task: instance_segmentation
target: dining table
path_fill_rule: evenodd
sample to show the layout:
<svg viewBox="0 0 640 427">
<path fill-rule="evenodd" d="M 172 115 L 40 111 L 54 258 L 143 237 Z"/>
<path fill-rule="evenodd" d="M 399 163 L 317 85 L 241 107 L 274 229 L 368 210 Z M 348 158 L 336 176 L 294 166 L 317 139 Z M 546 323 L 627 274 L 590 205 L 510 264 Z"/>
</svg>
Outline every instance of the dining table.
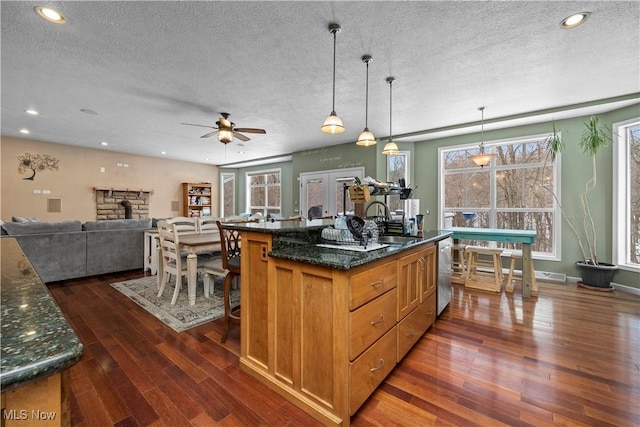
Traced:
<svg viewBox="0 0 640 427">
<path fill-rule="evenodd" d="M 473 240 L 503 242 L 518 243 L 522 244 L 522 298 L 530 298 L 532 289 L 532 275 L 536 273 L 531 269 L 532 263 L 532 245 L 535 241 L 537 230 L 513 229 L 483 228 L 461 227 L 449 227 L 444 230 L 450 231 L 455 242 L 462 240 Z"/>
<path fill-rule="evenodd" d="M 178 242 L 181 250 L 186 251 L 188 296 L 189 306 L 195 306 L 197 279 L 197 252 L 206 251 L 221 251 L 221 243 L 219 231 L 214 232 L 203 232 L 197 233 L 179 234 L 179 238 Z M 162 263 L 159 263 L 158 270 L 158 283 L 161 283 L 164 272 L 162 267 Z"/>
</svg>

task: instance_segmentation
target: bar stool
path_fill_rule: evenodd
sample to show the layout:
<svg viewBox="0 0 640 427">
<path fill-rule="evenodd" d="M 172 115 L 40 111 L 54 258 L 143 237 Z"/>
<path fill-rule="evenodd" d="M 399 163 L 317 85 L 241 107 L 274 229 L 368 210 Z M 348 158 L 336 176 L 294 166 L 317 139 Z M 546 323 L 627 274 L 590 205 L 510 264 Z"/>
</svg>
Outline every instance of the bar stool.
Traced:
<svg viewBox="0 0 640 427">
<path fill-rule="evenodd" d="M 479 246 L 466 246 L 464 251 L 468 254 L 465 287 L 496 292 L 500 292 L 503 280 L 503 276 L 500 256 L 503 250 L 499 248 L 491 248 Z M 477 268 L 482 266 L 483 270 Z"/>
<path fill-rule="evenodd" d="M 522 255 L 512 254 L 511 259 L 509 272 L 505 289 L 506 292 L 513 292 L 515 279 L 513 278 L 514 274 L 516 260 L 522 259 Z M 533 259 L 532 257 L 530 261 L 531 283 L 532 288 L 531 291 L 531 296 L 538 296 L 538 288 L 537 281 L 535 275 L 535 271 L 534 266 Z M 524 275 L 524 267 L 522 270 Z"/>
<path fill-rule="evenodd" d="M 452 273 L 452 277 L 451 279 L 452 283 L 456 283 L 464 285 L 465 278 L 466 274 L 466 258 L 465 247 L 468 245 L 460 244 L 453 244 L 452 247 L 452 262 L 451 267 Z"/>
</svg>

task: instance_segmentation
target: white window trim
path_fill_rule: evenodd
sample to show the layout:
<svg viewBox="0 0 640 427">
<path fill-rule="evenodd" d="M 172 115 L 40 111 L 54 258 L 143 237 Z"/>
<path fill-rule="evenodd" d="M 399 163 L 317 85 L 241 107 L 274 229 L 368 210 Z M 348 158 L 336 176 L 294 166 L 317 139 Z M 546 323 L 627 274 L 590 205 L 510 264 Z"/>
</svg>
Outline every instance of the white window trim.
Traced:
<svg viewBox="0 0 640 427">
<path fill-rule="evenodd" d="M 272 173 L 278 173 L 280 176 L 280 184 L 279 184 L 281 192 L 280 197 L 280 203 L 278 207 L 281 213 L 282 211 L 282 172 L 281 168 L 273 168 L 275 169 L 260 170 L 245 172 L 245 194 L 246 192 L 245 201 L 245 212 L 250 212 L 251 208 L 251 194 L 250 177 L 256 175 L 264 175 Z M 270 206 L 266 208 L 268 209 L 270 207 L 276 207 L 274 206 Z"/>
<path fill-rule="evenodd" d="M 437 182 L 438 194 L 438 207 L 440 228 L 445 228 L 444 198 L 445 194 L 443 187 L 445 173 L 443 152 L 478 148 L 480 142 L 470 143 L 441 147 L 438 148 L 438 178 Z M 533 252 L 532 257 L 536 259 L 548 261 L 561 261 L 562 245 L 561 247 L 562 235 L 562 227 L 563 217 L 558 203 L 554 201 L 554 223 L 553 238 L 554 252 L 550 254 L 539 252 Z M 490 141 L 484 141 L 485 149 L 489 148 L 491 153 L 495 151 L 493 147 L 499 145 L 517 142 L 525 142 L 529 140 L 538 140 L 546 138 L 549 134 L 536 134 Z M 555 194 L 561 202 L 561 156 L 559 152 L 556 158 L 554 170 L 554 182 L 556 183 Z M 505 165 L 495 166 L 495 159 L 492 159 L 490 164 L 485 167 L 489 168 L 494 181 L 496 172 L 503 169 L 511 169 L 525 166 L 519 165 Z M 533 212 L 537 210 L 536 208 L 513 208 L 514 211 L 521 210 L 529 212 Z M 492 186 L 490 195 L 493 204 L 495 196 L 495 186 Z M 509 257 L 512 251 L 506 249 L 502 254 Z M 458 169 L 455 171 L 462 171 L 476 169 L 477 168 Z M 496 212 L 505 208 L 495 208 Z M 488 211 L 489 209 L 478 209 Z"/>
<path fill-rule="evenodd" d="M 235 215 L 235 186 L 236 174 L 232 172 L 221 172 L 220 175 L 220 193 L 219 191 L 220 196 L 219 213 L 221 218 L 228 216 Z M 234 191 L 231 195 L 232 199 L 232 206 L 234 206 L 234 212 L 230 214 L 225 212 L 224 211 L 224 200 L 227 196 L 224 191 L 225 177 L 232 177 L 234 182 Z"/>
<path fill-rule="evenodd" d="M 620 269 L 636 272 L 640 272 L 640 265 L 627 263 L 626 255 L 630 249 L 630 242 L 628 238 L 630 223 L 630 219 L 628 215 L 630 207 L 630 195 L 628 191 L 630 183 L 628 182 L 629 176 L 629 146 L 624 129 L 635 124 L 640 124 L 640 118 L 636 118 L 613 124 L 613 178 L 612 237 L 613 261 Z"/>
</svg>

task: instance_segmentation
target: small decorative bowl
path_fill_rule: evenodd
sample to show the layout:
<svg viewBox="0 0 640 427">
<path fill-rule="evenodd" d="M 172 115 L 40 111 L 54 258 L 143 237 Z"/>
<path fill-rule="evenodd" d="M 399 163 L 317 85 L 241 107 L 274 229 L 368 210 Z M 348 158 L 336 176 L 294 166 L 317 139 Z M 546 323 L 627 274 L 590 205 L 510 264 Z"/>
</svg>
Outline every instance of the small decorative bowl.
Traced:
<svg viewBox="0 0 640 427">
<path fill-rule="evenodd" d="M 476 215 L 475 213 L 471 212 L 463 212 L 462 214 L 464 218 L 464 219 L 469 220 L 474 219 Z"/>
</svg>

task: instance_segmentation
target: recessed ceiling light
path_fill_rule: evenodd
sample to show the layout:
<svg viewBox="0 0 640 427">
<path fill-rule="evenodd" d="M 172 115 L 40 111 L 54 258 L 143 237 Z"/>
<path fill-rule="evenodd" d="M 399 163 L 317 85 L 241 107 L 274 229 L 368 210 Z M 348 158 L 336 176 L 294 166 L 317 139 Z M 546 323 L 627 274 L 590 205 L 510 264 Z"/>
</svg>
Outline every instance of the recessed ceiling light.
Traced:
<svg viewBox="0 0 640 427">
<path fill-rule="evenodd" d="M 34 9 L 38 15 L 47 20 L 54 23 L 63 24 L 67 22 L 65 18 L 58 12 L 48 7 L 42 6 L 36 6 Z"/>
<path fill-rule="evenodd" d="M 245 154 L 245 151 L 238 151 L 238 154 Z"/>
<path fill-rule="evenodd" d="M 566 18 L 561 21 L 561 28 L 568 29 L 573 28 L 583 23 L 587 20 L 591 13 L 589 12 L 581 12 L 572 15 Z"/>
<path fill-rule="evenodd" d="M 25 113 L 31 115 L 39 115 L 39 112 L 37 110 L 33 109 L 28 109 L 24 110 Z"/>
<path fill-rule="evenodd" d="M 164 151 L 163 151 L 159 154 L 164 155 L 168 154 Z"/>
<path fill-rule="evenodd" d="M 106 146 L 109 144 L 107 142 L 103 141 L 99 143 L 101 144 L 99 145 Z"/>
<path fill-rule="evenodd" d="M 27 129 L 23 129 L 25 128 L 19 130 L 19 132 L 23 134 L 28 134 L 31 132 Z"/>
</svg>

